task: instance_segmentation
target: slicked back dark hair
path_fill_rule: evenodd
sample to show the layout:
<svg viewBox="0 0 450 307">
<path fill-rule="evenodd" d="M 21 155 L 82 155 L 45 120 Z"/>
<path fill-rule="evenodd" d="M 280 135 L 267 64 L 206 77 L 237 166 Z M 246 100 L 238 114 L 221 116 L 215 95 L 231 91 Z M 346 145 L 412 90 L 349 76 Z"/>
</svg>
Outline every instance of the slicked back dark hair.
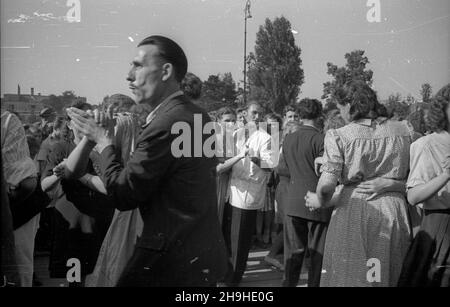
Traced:
<svg viewBox="0 0 450 307">
<path fill-rule="evenodd" d="M 300 119 L 306 119 L 310 120 L 319 118 L 322 114 L 322 105 L 320 101 L 316 99 L 304 98 L 299 102 L 298 107 L 298 112 Z"/>
<path fill-rule="evenodd" d="M 154 45 L 158 47 L 159 55 L 164 60 L 173 65 L 175 72 L 175 78 L 180 84 L 187 72 L 188 66 L 186 55 L 182 49 L 177 43 L 170 39 L 166 37 L 157 35 L 153 35 L 146 38 L 139 43 L 138 47 L 145 45 Z"/>
</svg>

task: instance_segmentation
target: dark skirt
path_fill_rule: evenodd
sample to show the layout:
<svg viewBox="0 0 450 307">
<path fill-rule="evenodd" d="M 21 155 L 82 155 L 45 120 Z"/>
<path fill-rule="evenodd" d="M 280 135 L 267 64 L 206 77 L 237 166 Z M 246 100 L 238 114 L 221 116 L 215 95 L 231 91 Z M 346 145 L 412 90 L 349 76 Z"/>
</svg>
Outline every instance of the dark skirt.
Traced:
<svg viewBox="0 0 450 307">
<path fill-rule="evenodd" d="M 398 286 L 403 287 L 450 287 L 450 264 L 449 260 L 450 250 L 450 210 L 426 210 L 422 222 L 420 231 L 416 235 L 407 255 L 404 262 Z"/>
</svg>

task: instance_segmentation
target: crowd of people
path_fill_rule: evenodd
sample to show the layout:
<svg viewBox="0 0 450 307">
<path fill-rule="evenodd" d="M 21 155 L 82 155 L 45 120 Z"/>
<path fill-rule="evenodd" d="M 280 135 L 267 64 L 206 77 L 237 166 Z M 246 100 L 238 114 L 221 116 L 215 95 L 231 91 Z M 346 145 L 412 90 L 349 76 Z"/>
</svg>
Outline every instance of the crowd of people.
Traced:
<svg viewBox="0 0 450 307">
<path fill-rule="evenodd" d="M 441 90 L 422 113 L 401 119 L 380 103 L 374 90 L 362 81 L 351 82 L 343 88 L 335 110 L 323 110 L 320 100 L 307 98 L 286 107 L 281 116 L 253 99 L 240 108 L 224 107 L 209 115 L 194 103 L 201 96 L 201 81 L 187 70 L 187 60 L 183 51 L 173 40 L 160 36 L 150 36 L 139 43 L 127 79 L 135 99 L 121 94 L 111 95 L 101 107 L 78 101 L 59 115 L 49 107 L 41 111 L 42 122 L 24 125 L 16 115 L 7 111 L 1 113 L 2 171 L 2 272 L 5 286 L 32 286 L 35 245 L 50 252 L 49 270 L 51 278 L 67 278 L 68 259 L 79 259 L 81 266 L 81 279 L 68 284 L 75 287 L 122 286 L 237 286 L 241 283 L 251 247 L 269 249 L 265 262 L 284 272 L 280 286 L 297 287 L 303 267 L 308 269 L 308 286 L 450 286 L 450 84 Z M 192 128 L 192 145 L 199 136 L 204 145 L 212 135 L 215 139 L 215 156 L 175 157 L 171 152 L 176 135 L 171 127 L 180 121 Z M 216 130 L 195 135 L 194 119 L 198 115 L 204 124 L 216 121 Z M 417 126 L 417 117 L 426 124 Z"/>
</svg>

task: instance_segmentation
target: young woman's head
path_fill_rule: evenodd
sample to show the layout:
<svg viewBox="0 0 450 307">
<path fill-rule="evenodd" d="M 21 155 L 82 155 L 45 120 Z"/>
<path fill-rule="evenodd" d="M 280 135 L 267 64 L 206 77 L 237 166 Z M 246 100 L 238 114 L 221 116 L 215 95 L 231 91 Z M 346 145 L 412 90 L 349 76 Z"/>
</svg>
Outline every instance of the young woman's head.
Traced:
<svg viewBox="0 0 450 307">
<path fill-rule="evenodd" d="M 450 127 L 450 105 L 449 100 L 447 100 L 442 97 L 437 97 L 431 102 L 430 107 L 425 117 L 425 121 L 428 127 L 431 131 L 436 132 L 449 131 Z"/>
<path fill-rule="evenodd" d="M 371 89 L 369 85 L 362 81 L 355 81 L 350 83 L 337 93 L 338 108 L 343 119 L 348 122 L 366 118 L 373 119 L 380 117 L 387 117 L 387 112 L 385 107 L 379 103 L 375 91 Z"/>
</svg>

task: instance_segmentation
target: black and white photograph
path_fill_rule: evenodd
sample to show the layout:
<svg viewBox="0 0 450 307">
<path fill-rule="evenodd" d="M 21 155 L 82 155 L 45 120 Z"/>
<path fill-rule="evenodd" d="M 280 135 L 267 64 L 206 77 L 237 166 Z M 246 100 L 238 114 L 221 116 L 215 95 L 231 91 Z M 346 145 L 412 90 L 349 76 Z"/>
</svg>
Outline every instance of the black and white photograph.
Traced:
<svg viewBox="0 0 450 307">
<path fill-rule="evenodd" d="M 282 300 L 282 289 L 315 287 L 450 288 L 450 0 L 4 0 L 0 1 L 1 119 L 1 288 L 163 287 L 169 293 L 153 288 L 151 294 L 173 304 L 272 303 Z"/>
</svg>

